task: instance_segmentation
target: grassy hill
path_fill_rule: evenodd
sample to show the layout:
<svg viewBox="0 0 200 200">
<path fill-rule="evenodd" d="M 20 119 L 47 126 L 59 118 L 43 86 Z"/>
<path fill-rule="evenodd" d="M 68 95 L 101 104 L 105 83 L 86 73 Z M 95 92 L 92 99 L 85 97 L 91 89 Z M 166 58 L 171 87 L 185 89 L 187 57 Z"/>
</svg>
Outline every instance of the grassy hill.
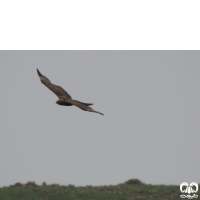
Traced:
<svg viewBox="0 0 200 200">
<path fill-rule="evenodd" d="M 25 184 L 17 183 L 13 185 L 6 187 L 0 188 L 0 200 L 151 200 L 149 199 L 158 200 L 176 200 L 180 199 L 180 191 L 179 186 L 175 186 L 171 185 L 168 186 L 164 185 L 154 185 L 144 184 L 137 179 L 131 179 L 122 184 L 105 186 L 92 186 L 76 187 L 73 185 L 63 186 L 54 184 L 50 185 L 42 184 L 44 185 L 37 185 L 33 182 L 29 182 Z"/>
</svg>

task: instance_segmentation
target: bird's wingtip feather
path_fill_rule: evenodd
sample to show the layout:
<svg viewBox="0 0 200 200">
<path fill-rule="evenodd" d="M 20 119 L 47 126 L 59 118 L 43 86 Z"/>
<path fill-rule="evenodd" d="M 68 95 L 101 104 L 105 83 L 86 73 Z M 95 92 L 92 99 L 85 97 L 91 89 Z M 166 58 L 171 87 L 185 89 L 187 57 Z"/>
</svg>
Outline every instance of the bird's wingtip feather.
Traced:
<svg viewBox="0 0 200 200">
<path fill-rule="evenodd" d="M 37 72 L 39 76 L 43 76 L 42 75 L 38 69 L 37 67 Z"/>
</svg>

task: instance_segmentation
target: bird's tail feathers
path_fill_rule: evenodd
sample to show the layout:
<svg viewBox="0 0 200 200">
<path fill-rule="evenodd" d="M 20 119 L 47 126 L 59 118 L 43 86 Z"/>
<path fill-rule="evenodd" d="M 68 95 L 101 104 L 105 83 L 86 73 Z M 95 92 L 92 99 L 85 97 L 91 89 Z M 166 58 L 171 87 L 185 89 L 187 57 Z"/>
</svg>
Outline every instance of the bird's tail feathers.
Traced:
<svg viewBox="0 0 200 200">
<path fill-rule="evenodd" d="M 94 104 L 90 103 L 85 103 L 75 100 L 73 100 L 79 103 L 83 104 L 87 106 L 90 106 Z"/>
</svg>

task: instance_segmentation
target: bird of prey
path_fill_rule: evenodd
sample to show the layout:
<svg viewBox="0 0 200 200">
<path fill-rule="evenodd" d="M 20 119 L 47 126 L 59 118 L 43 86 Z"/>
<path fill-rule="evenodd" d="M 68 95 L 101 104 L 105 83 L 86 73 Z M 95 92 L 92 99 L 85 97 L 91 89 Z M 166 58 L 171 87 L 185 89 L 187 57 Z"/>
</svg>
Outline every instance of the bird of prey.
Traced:
<svg viewBox="0 0 200 200">
<path fill-rule="evenodd" d="M 76 106 L 85 111 L 94 112 L 99 114 L 104 115 L 104 114 L 94 110 L 89 106 L 94 105 L 91 103 L 85 103 L 75 100 L 74 101 L 71 97 L 62 87 L 52 84 L 50 80 L 46 77 L 42 75 L 38 69 L 37 68 L 37 72 L 40 79 L 42 83 L 54 93 L 58 96 L 59 99 L 56 103 L 63 106 L 72 106 L 72 105 Z"/>
</svg>

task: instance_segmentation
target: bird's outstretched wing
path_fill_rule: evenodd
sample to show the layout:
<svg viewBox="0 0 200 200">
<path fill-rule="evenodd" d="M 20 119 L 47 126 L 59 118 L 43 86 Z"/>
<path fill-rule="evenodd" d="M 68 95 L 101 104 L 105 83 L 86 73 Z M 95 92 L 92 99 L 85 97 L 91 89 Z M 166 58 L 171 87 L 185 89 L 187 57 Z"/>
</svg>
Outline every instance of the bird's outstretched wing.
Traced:
<svg viewBox="0 0 200 200">
<path fill-rule="evenodd" d="M 97 113 L 103 115 L 105 114 L 102 113 L 94 110 L 90 107 L 88 106 L 93 104 L 88 104 L 84 103 L 71 99 L 67 99 L 63 98 L 65 99 L 61 99 L 61 101 L 71 104 L 78 107 L 83 110 L 86 111 Z"/>
<path fill-rule="evenodd" d="M 67 99 L 72 99 L 71 97 L 62 87 L 52 84 L 50 80 L 46 77 L 42 75 L 38 69 L 37 68 L 37 72 L 40 79 L 43 84 L 47 87 L 54 93 L 58 96 L 59 99 L 65 97 Z"/>
</svg>

